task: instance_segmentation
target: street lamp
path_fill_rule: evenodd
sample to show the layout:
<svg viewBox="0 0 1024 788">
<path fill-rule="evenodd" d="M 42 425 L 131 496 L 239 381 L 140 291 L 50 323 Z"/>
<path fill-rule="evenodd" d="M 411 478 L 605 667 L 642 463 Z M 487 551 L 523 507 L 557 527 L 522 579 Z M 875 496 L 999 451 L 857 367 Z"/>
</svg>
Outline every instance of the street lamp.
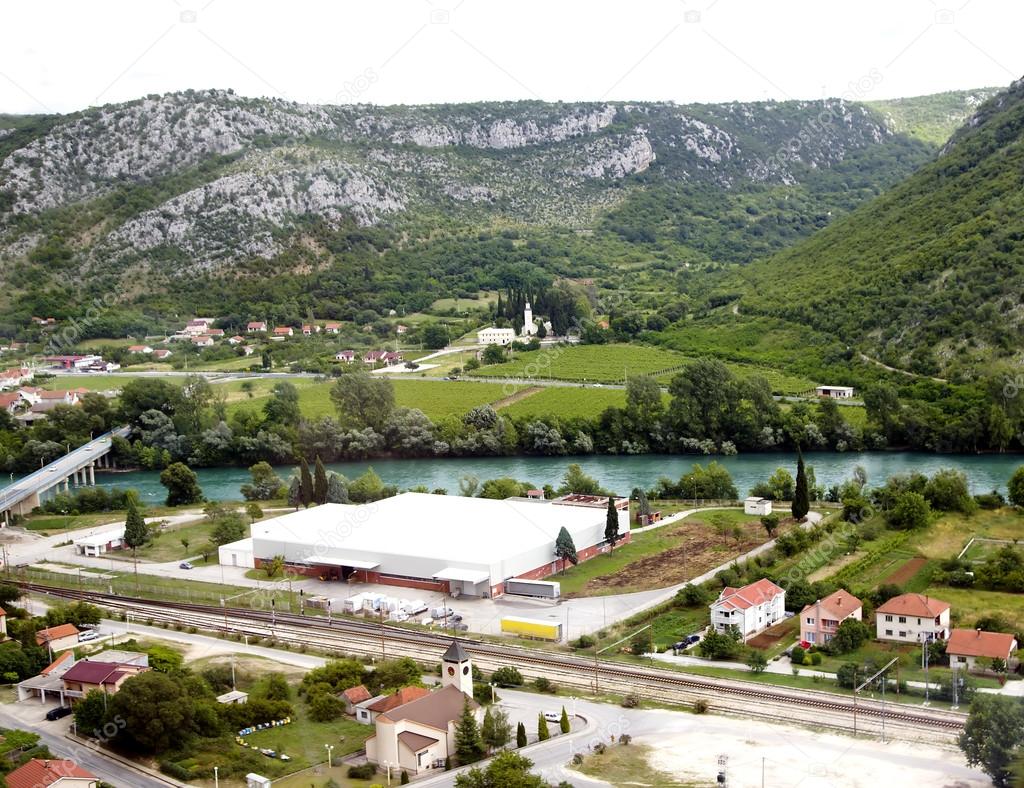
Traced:
<svg viewBox="0 0 1024 788">
<path fill-rule="evenodd" d="M 328 754 L 327 759 L 327 764 L 329 768 L 332 766 L 332 755 L 333 745 L 325 744 L 326 749 Z"/>
<path fill-rule="evenodd" d="M 219 788 L 219 767 L 214 765 L 215 788 Z"/>
</svg>

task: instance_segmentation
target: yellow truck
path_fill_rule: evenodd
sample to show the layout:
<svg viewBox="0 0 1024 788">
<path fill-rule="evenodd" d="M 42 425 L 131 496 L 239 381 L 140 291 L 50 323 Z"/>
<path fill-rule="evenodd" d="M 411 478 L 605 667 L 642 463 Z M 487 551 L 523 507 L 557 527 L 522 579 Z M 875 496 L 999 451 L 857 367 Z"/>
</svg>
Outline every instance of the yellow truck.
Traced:
<svg viewBox="0 0 1024 788">
<path fill-rule="evenodd" d="M 522 637 L 558 642 L 562 640 L 562 623 L 558 621 L 547 621 L 511 616 L 501 618 L 501 632 Z"/>
</svg>

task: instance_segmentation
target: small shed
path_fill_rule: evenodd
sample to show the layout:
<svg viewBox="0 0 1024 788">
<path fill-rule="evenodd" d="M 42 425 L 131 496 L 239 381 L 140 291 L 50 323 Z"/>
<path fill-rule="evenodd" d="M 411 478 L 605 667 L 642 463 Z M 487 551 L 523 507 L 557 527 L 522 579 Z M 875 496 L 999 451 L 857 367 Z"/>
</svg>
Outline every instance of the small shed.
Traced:
<svg viewBox="0 0 1024 788">
<path fill-rule="evenodd" d="M 254 773 L 250 773 L 246 775 L 246 788 L 271 788 L 272 782 L 270 779 Z"/>
<path fill-rule="evenodd" d="M 744 513 L 750 515 L 764 516 L 772 513 L 772 500 L 753 496 L 744 499 Z"/>
<path fill-rule="evenodd" d="M 854 395 L 854 387 L 823 385 L 816 387 L 816 396 L 837 399 L 851 399 Z"/>
<path fill-rule="evenodd" d="M 249 695 L 247 692 L 236 690 L 232 690 L 217 697 L 217 702 L 223 704 L 242 704 L 247 703 Z"/>
</svg>

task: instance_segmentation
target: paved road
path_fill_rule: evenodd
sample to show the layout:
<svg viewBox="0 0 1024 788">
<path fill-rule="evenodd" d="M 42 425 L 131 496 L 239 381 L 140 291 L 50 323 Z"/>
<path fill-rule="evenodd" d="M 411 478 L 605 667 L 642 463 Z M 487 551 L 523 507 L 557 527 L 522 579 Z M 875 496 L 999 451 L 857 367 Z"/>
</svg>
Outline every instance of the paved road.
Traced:
<svg viewBox="0 0 1024 788">
<path fill-rule="evenodd" d="M 125 766 L 118 762 L 66 738 L 65 734 L 70 728 L 70 717 L 51 722 L 45 720 L 45 712 L 52 706 L 31 702 L 0 705 L 0 726 L 31 731 L 40 735 L 42 743 L 48 746 L 54 756 L 72 760 L 101 779 L 119 788 L 166 788 L 170 783 L 153 777 Z"/>
</svg>

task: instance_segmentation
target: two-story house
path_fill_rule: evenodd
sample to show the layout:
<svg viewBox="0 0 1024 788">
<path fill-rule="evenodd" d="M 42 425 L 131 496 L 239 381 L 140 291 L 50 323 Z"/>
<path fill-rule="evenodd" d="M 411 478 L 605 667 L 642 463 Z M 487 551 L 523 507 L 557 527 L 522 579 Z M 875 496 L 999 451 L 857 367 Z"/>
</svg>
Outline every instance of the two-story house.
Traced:
<svg viewBox="0 0 1024 788">
<path fill-rule="evenodd" d="M 822 645 L 828 643 L 835 634 L 841 622 L 848 619 L 862 620 L 862 602 L 842 588 L 806 607 L 800 612 L 800 640 L 811 644 Z"/>
<path fill-rule="evenodd" d="M 877 639 L 905 642 L 921 642 L 925 640 L 944 640 L 948 638 L 950 630 L 950 604 L 918 593 L 911 593 L 895 596 L 876 609 L 876 635 Z"/>
<path fill-rule="evenodd" d="M 722 591 L 717 600 L 710 605 L 712 626 L 719 632 L 725 632 L 732 626 L 736 627 L 744 641 L 770 627 L 784 618 L 785 610 L 785 590 L 775 584 L 765 577 L 742 588 L 725 587 Z"/>
</svg>

